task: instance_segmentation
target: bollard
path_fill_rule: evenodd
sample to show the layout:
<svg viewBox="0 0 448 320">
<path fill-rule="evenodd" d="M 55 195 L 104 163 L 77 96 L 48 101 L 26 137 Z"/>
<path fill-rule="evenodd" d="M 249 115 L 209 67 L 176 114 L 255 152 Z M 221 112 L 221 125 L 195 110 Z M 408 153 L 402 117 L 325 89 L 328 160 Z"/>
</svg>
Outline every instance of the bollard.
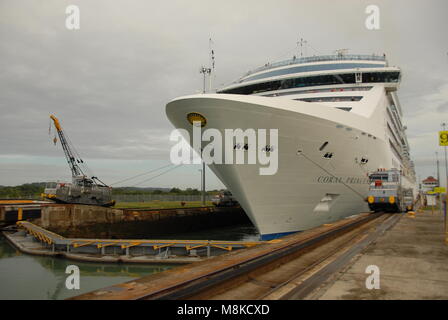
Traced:
<svg viewBox="0 0 448 320">
<path fill-rule="evenodd" d="M 17 219 L 19 221 L 21 221 L 23 217 L 23 208 L 19 207 L 21 208 L 18 208 L 18 212 Z"/>
<path fill-rule="evenodd" d="M 407 216 L 410 218 L 415 218 L 415 212 L 413 211 L 408 211 Z"/>
</svg>

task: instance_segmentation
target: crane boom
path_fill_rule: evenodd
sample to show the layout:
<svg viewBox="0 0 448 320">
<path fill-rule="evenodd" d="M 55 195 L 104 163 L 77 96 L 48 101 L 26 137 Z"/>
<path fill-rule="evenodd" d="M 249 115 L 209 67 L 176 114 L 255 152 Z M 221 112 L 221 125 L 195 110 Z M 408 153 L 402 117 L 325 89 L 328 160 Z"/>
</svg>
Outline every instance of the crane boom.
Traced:
<svg viewBox="0 0 448 320">
<path fill-rule="evenodd" d="M 66 158 L 72 173 L 72 177 L 85 176 L 84 172 L 82 170 L 79 166 L 77 162 L 78 160 L 77 160 L 66 139 L 63 131 L 58 119 L 53 115 L 50 115 L 50 117 L 53 121 L 55 127 L 57 131 L 62 147 Z"/>
</svg>

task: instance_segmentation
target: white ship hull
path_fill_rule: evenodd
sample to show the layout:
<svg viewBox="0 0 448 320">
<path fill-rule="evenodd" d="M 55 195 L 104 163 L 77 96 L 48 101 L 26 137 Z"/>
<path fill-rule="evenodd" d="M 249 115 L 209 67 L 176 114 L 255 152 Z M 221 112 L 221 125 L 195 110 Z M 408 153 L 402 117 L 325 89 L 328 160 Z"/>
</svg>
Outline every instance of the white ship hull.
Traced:
<svg viewBox="0 0 448 320">
<path fill-rule="evenodd" d="M 192 137 L 192 127 L 185 116 L 192 112 L 201 113 L 207 120 L 207 125 L 202 129 L 215 128 L 224 134 L 224 129 L 278 129 L 278 171 L 273 175 L 259 175 L 259 168 L 264 166 L 257 164 L 213 164 L 209 166 L 238 200 L 245 211 L 264 239 L 274 238 L 280 235 L 304 230 L 369 210 L 365 200 L 368 190 L 368 173 L 379 168 L 389 168 L 393 166 L 390 147 L 385 137 L 384 128 L 378 123 L 382 117 L 373 115 L 367 117 L 318 104 L 313 104 L 281 98 L 219 94 L 204 94 L 178 98 L 168 104 L 166 110 L 168 118 L 176 128 L 186 129 Z M 376 99 L 370 99 L 376 104 L 373 109 L 385 111 L 386 106 L 384 88 L 377 88 Z M 333 152 L 333 157 L 329 160 L 322 156 L 327 152 Z M 318 150 L 325 142 L 329 142 L 323 151 Z M 361 158 L 369 159 L 367 163 L 360 163 Z M 246 152 L 241 149 L 234 152 Z"/>
</svg>

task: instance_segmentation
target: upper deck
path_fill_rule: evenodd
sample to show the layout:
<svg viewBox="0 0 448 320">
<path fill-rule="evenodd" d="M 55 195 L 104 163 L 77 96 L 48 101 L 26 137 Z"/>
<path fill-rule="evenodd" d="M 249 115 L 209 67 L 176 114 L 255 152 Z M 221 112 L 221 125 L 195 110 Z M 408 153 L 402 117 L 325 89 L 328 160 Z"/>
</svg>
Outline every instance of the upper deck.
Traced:
<svg viewBox="0 0 448 320">
<path fill-rule="evenodd" d="M 301 58 L 296 58 L 265 65 L 249 72 L 238 80 L 223 88 L 216 91 L 220 93 L 251 94 L 268 91 L 298 87 L 372 82 L 393 83 L 398 84 L 400 77 L 400 72 L 399 68 L 388 66 L 385 56 L 371 55 L 330 55 L 326 56 L 317 56 Z M 390 87 L 397 87 L 393 85 Z"/>
<path fill-rule="evenodd" d="M 339 69 L 344 66 L 350 68 L 350 65 L 365 65 L 365 67 L 383 67 L 387 66 L 387 61 L 385 55 L 368 55 L 340 54 L 338 55 L 332 55 L 318 56 L 295 58 L 285 60 L 273 63 L 269 63 L 248 72 L 237 81 L 235 82 L 243 82 L 258 79 L 265 76 L 276 75 L 272 72 L 277 71 L 278 75 L 283 74 L 278 70 L 291 70 L 291 66 L 302 65 L 297 67 L 298 72 L 316 71 L 320 70 Z M 293 68 L 291 73 L 295 73 Z M 338 62 L 336 63 L 328 63 L 330 62 Z"/>
</svg>

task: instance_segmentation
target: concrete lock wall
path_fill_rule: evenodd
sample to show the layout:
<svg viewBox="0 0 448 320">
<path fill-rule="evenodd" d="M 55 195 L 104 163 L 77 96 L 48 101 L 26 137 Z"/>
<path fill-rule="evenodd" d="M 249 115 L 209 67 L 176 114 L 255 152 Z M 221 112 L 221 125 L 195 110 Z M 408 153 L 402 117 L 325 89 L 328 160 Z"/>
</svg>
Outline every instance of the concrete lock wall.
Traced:
<svg viewBox="0 0 448 320">
<path fill-rule="evenodd" d="M 124 214 L 123 210 L 93 206 L 77 205 L 50 205 L 42 207 L 40 225 L 45 228 L 61 228 L 80 227 L 87 224 L 106 223 L 115 223 L 123 220 Z"/>
<path fill-rule="evenodd" d="M 196 208 L 149 210 L 116 209 L 82 205 L 47 205 L 42 207 L 41 219 L 35 222 L 44 228 L 66 237 L 75 238 L 128 239 L 142 239 L 185 232 L 204 230 L 211 228 L 246 223 L 251 223 L 241 208 L 216 208 L 212 207 Z"/>
</svg>

